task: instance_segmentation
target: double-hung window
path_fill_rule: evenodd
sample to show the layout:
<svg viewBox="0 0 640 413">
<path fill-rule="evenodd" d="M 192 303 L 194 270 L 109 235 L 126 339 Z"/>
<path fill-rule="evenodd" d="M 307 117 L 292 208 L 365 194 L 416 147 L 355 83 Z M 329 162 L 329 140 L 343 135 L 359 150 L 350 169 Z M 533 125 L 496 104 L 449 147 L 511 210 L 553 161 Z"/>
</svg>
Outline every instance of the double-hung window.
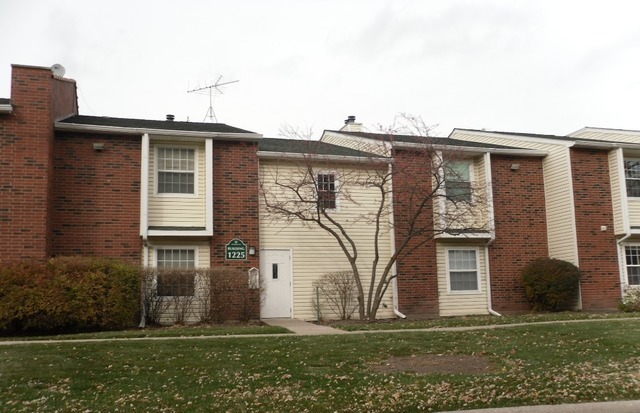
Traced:
<svg viewBox="0 0 640 413">
<path fill-rule="evenodd" d="M 319 206 L 321 210 L 336 209 L 337 205 L 336 198 L 336 191 L 337 187 L 336 176 L 334 173 L 317 173 L 317 193 Z"/>
<path fill-rule="evenodd" d="M 640 286 L 640 245 L 625 246 L 626 268 L 628 285 Z"/>
<path fill-rule="evenodd" d="M 446 198 L 454 202 L 471 202 L 472 198 L 471 187 L 471 162 L 467 161 L 449 161 L 445 167 L 445 184 Z"/>
<path fill-rule="evenodd" d="M 193 296 L 195 287 L 196 250 L 192 249 L 166 248 L 158 248 L 156 251 L 156 266 L 158 270 L 157 281 L 157 296 Z"/>
<path fill-rule="evenodd" d="M 627 196 L 630 197 L 640 197 L 640 159 L 628 159 L 624 161 L 625 176 Z"/>
<path fill-rule="evenodd" d="M 477 255 L 477 250 L 473 249 L 447 249 L 449 288 L 451 292 L 479 291 L 479 275 Z"/>
<path fill-rule="evenodd" d="M 196 153 L 195 149 L 181 148 L 159 147 L 157 150 L 157 190 L 158 194 L 195 194 L 195 179 Z"/>
</svg>

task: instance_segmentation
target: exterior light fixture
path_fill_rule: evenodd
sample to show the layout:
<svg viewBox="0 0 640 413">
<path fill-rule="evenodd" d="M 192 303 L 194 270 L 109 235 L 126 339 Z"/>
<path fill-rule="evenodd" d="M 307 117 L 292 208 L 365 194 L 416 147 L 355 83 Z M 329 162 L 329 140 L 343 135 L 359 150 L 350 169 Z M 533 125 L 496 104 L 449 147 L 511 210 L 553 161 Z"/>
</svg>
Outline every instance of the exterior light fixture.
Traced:
<svg viewBox="0 0 640 413">
<path fill-rule="evenodd" d="M 254 246 L 249 246 L 249 255 L 254 256 L 256 255 L 256 247 Z"/>
<path fill-rule="evenodd" d="M 510 169 L 513 171 L 519 170 L 520 168 L 520 164 L 516 163 L 512 163 L 514 164 L 511 164 Z"/>
</svg>

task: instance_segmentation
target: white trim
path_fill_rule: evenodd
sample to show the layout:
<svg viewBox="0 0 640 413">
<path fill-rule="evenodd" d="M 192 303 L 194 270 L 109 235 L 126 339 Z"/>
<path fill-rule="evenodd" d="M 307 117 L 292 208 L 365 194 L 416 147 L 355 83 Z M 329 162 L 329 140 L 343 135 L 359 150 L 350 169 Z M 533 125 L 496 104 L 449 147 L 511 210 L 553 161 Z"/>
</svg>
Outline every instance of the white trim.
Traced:
<svg viewBox="0 0 640 413">
<path fill-rule="evenodd" d="M 395 142 L 393 146 L 399 149 L 423 149 L 428 147 L 438 150 L 443 150 L 467 153 L 474 155 L 478 155 L 486 153 L 492 153 L 505 155 L 539 157 L 543 157 L 548 155 L 548 151 L 528 149 L 481 147 L 475 147 L 451 145 L 432 143 L 417 143 Z"/>
<path fill-rule="evenodd" d="M 349 156 L 343 155 L 331 155 L 311 154 L 283 152 L 257 151 L 257 157 L 264 159 L 302 159 L 304 160 L 311 159 L 315 161 L 340 162 L 368 163 L 377 164 L 382 164 L 393 163 L 392 159 L 383 157 L 379 157 L 372 153 L 370 157 Z"/>
<path fill-rule="evenodd" d="M 626 233 L 630 233 L 630 223 L 629 214 L 628 199 L 626 187 L 626 178 L 624 162 L 625 159 L 623 149 L 620 148 L 616 150 L 616 157 L 618 165 L 618 172 L 620 192 L 621 199 L 623 227 L 623 231 Z"/>
<path fill-rule="evenodd" d="M 406 319 L 406 315 L 399 311 L 399 302 L 397 280 L 398 273 L 397 272 L 397 257 L 393 262 L 391 270 L 393 278 L 392 281 L 392 297 L 393 311 L 396 316 L 402 319 Z M 395 226 L 394 215 L 394 205 L 391 199 L 389 199 L 389 212 L 388 217 L 389 221 L 390 251 L 392 257 L 396 252 Z M 388 173 L 391 178 L 389 181 L 389 194 L 393 194 L 393 180 L 392 165 L 388 165 Z"/>
<path fill-rule="evenodd" d="M 567 136 L 572 137 L 576 137 L 576 135 L 583 133 L 603 133 L 614 134 L 627 135 L 640 136 L 640 130 L 629 130 L 615 129 L 592 127 L 584 127 L 576 131 L 568 134 Z"/>
<path fill-rule="evenodd" d="M 140 205 L 140 235 L 146 240 L 148 236 L 149 186 L 149 162 L 150 142 L 149 135 L 145 133 L 142 137 L 141 146 L 141 164 Z"/>
<path fill-rule="evenodd" d="M 213 234 L 213 174 L 213 140 L 208 138 L 205 142 L 205 215 L 205 225 L 207 233 Z"/>
<path fill-rule="evenodd" d="M 199 268 L 199 246 L 197 245 L 163 244 L 156 244 L 151 246 L 152 250 L 153 248 L 154 258 L 152 263 L 153 267 L 151 268 L 158 268 L 157 265 L 158 255 L 157 253 L 158 249 L 167 250 L 194 250 L 194 270 Z"/>
<path fill-rule="evenodd" d="M 490 131 L 476 131 L 460 129 L 455 128 L 448 137 L 452 137 L 455 133 L 489 137 L 503 138 L 504 140 L 509 139 L 527 142 L 532 142 L 548 144 L 552 144 L 569 147 L 574 145 L 576 141 L 572 141 L 550 138 L 544 138 L 529 136 L 514 135 L 507 133 L 497 133 Z M 546 151 L 540 151 L 536 150 L 535 152 L 542 152 L 546 154 Z"/>
<path fill-rule="evenodd" d="M 491 158 L 491 154 L 487 153 L 484 156 L 485 182 L 486 193 L 487 201 L 487 210 L 489 222 L 489 230 L 491 238 L 495 238 L 495 216 L 492 183 Z"/>
<path fill-rule="evenodd" d="M 625 243 L 619 245 L 622 247 L 623 265 L 623 271 L 622 288 L 622 292 L 623 294 L 626 288 L 640 288 L 640 284 L 629 284 L 629 276 L 627 268 L 626 253 L 626 247 L 640 247 L 640 242 L 629 242 Z"/>
<path fill-rule="evenodd" d="M 570 147 L 565 147 L 565 153 L 568 169 L 569 188 L 568 188 L 570 200 L 570 207 L 571 223 L 573 243 L 574 251 L 576 262 L 573 264 L 579 267 L 579 255 L 577 235 L 577 230 L 576 223 L 574 187 L 573 181 L 572 164 L 570 149 Z"/>
<path fill-rule="evenodd" d="M 213 236 L 213 230 L 209 231 L 208 229 L 202 230 L 159 230 L 155 229 L 153 230 L 148 230 L 148 236 L 179 236 L 177 237 L 186 236 Z"/>
<path fill-rule="evenodd" d="M 480 269 L 480 264 L 479 247 L 467 247 L 463 246 L 457 247 L 449 246 L 445 248 L 446 277 L 447 289 L 447 293 L 453 295 L 475 294 L 482 293 L 482 289 Z M 451 290 L 450 268 L 449 255 L 450 251 L 475 251 L 476 269 L 475 268 L 477 285 L 478 289 L 474 290 Z"/>
<path fill-rule="evenodd" d="M 87 131 L 101 133 L 111 133 L 137 135 L 141 135 L 145 134 L 175 137 L 182 137 L 199 138 L 203 139 L 208 138 L 219 140 L 246 141 L 259 141 L 263 136 L 262 134 L 247 132 L 237 133 L 207 132 L 172 130 L 157 129 L 126 127 L 120 127 L 95 125 L 75 124 L 63 122 L 54 122 L 55 130 L 66 131 Z"/>
<path fill-rule="evenodd" d="M 0 104 L 0 113 L 12 113 L 13 109 L 12 104 Z"/>
<path fill-rule="evenodd" d="M 199 177 L 200 173 L 199 156 L 199 147 L 192 145 L 174 145 L 154 144 L 154 196 L 160 198 L 199 198 Z M 194 193 L 158 193 L 159 177 L 159 172 L 158 167 L 159 161 L 159 155 L 158 153 L 161 148 L 163 149 L 194 150 L 194 168 L 193 172 L 194 178 Z M 191 171 L 167 171 L 170 172 L 182 172 L 187 173 Z"/>
<path fill-rule="evenodd" d="M 640 197 L 631 197 L 628 195 L 627 188 L 628 190 L 626 183 L 627 179 L 631 179 L 640 180 L 640 178 L 627 178 L 626 175 L 626 162 L 629 161 L 634 161 L 640 163 L 640 158 L 636 157 L 624 157 L 623 155 L 622 168 L 622 176 L 624 180 L 624 187 L 622 187 L 624 190 L 624 194 L 627 199 L 628 202 L 636 202 L 640 201 Z"/>
</svg>

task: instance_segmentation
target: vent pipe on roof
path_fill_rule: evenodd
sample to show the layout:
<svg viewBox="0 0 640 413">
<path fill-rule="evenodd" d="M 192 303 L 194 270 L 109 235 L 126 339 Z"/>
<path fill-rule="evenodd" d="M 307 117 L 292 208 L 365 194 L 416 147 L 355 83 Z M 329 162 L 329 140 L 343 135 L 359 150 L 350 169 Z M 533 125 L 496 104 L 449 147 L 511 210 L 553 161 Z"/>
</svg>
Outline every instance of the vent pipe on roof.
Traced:
<svg viewBox="0 0 640 413">
<path fill-rule="evenodd" d="M 344 126 L 340 129 L 340 131 L 347 132 L 362 132 L 363 128 L 362 123 L 356 123 L 356 116 L 350 114 L 344 122 Z"/>
<path fill-rule="evenodd" d="M 166 120 L 171 122 L 174 121 L 175 117 L 175 116 L 171 114 L 167 114 L 166 116 Z"/>
<path fill-rule="evenodd" d="M 347 119 L 344 121 L 345 125 L 346 125 L 350 123 L 355 123 L 356 118 L 357 117 L 353 115 L 349 115 Z"/>
</svg>

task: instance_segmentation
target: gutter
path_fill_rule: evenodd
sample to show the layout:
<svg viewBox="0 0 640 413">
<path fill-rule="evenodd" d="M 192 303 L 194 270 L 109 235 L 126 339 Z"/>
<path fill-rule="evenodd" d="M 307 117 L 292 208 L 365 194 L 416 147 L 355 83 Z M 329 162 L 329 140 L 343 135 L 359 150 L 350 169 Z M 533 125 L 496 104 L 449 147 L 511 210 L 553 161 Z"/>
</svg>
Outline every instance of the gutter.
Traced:
<svg viewBox="0 0 640 413">
<path fill-rule="evenodd" d="M 393 160 L 385 157 L 365 156 L 330 155 L 314 154 L 311 155 L 302 153 L 283 152 L 279 152 L 257 151 L 257 157 L 264 159 L 293 159 L 304 160 L 311 159 L 315 161 L 346 162 L 366 163 L 383 164 L 392 164 Z"/>
<path fill-rule="evenodd" d="M 397 282 L 397 259 L 392 266 L 392 271 L 395 276 L 392 280 L 392 302 L 393 312 L 397 317 L 402 319 L 406 319 L 406 315 L 399 311 L 398 293 Z M 390 231 L 391 253 L 392 257 L 396 252 L 395 241 L 394 215 L 394 211 L 393 200 L 390 200 L 390 211 L 389 215 Z M 389 183 L 390 187 L 390 193 L 393 194 L 393 175 L 390 175 L 392 178 Z M 388 166 L 389 173 L 392 174 L 391 168 L 393 167 L 390 163 Z"/>
<path fill-rule="evenodd" d="M 502 315 L 494 310 L 492 307 L 492 299 L 491 280 L 490 271 L 489 252 L 489 248 L 495 241 L 495 219 L 493 207 L 492 185 L 490 180 L 491 174 L 491 158 L 489 152 L 484 155 L 485 159 L 485 176 L 487 187 L 487 203 L 489 215 L 489 222 L 491 223 L 490 238 L 485 245 L 484 251 L 485 255 L 485 264 L 487 299 L 487 309 L 489 313 L 495 316 L 501 317 Z"/>
<path fill-rule="evenodd" d="M 94 125 L 76 124 L 61 122 L 55 122 L 54 125 L 56 130 L 62 131 L 81 132 L 91 131 L 89 132 L 137 135 L 142 135 L 147 134 L 157 136 L 196 138 L 202 139 L 209 138 L 220 140 L 243 141 L 258 141 L 262 139 L 262 134 L 252 133 L 238 133 L 206 132 L 159 129 L 152 129 L 129 127 L 123 127 Z"/>
<path fill-rule="evenodd" d="M 528 149 L 510 148 L 475 147 L 459 146 L 450 145 L 432 144 L 417 143 L 395 142 L 392 146 L 399 149 L 423 149 L 426 147 L 431 147 L 437 150 L 445 150 L 469 153 L 492 153 L 504 155 L 522 156 L 543 157 L 549 155 L 548 151 Z"/>
</svg>

